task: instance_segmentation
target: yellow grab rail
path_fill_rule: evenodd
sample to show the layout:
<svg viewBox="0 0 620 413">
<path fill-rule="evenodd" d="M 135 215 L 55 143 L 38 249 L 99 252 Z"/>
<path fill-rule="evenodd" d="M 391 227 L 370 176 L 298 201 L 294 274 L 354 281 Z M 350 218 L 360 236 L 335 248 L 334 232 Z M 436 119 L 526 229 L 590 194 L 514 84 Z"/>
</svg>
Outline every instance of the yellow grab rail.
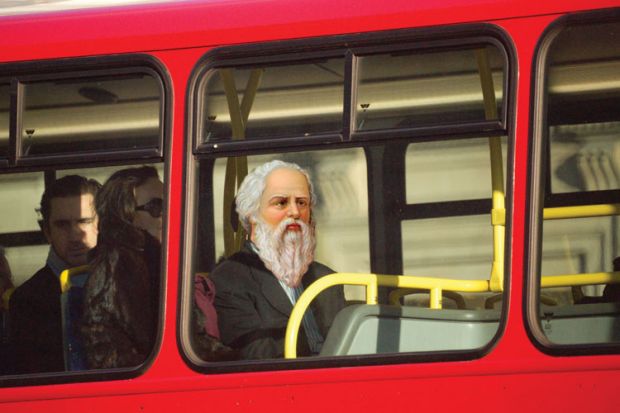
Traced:
<svg viewBox="0 0 620 413">
<path fill-rule="evenodd" d="M 620 272 L 600 272 L 598 273 L 589 273 L 565 275 L 545 276 L 541 277 L 541 288 L 556 287 L 577 286 L 603 284 L 609 284 L 620 283 Z"/>
<path fill-rule="evenodd" d="M 401 288 L 425 289 L 430 291 L 430 308 L 441 309 L 442 290 L 470 292 L 480 292 L 489 291 L 489 280 L 461 280 L 426 277 L 366 274 L 348 273 L 335 273 L 321 278 L 310 285 L 299 298 L 291 313 L 287 326 L 284 347 L 284 358 L 296 358 L 296 351 L 299 329 L 301 325 L 303 316 L 310 304 L 318 294 L 330 287 L 337 285 L 358 285 L 366 287 L 366 304 L 378 304 L 378 286 Z"/>
<path fill-rule="evenodd" d="M 239 98 L 232 69 L 220 69 L 219 73 L 223 84 L 231 119 L 232 140 L 245 140 L 246 126 L 262 77 L 263 69 L 255 69 L 251 71 L 241 103 L 239 102 Z M 223 219 L 225 256 L 229 256 L 240 250 L 245 237 L 244 229 L 239 225 L 235 232 L 231 225 L 231 207 L 234 203 L 235 188 L 238 188 L 248 172 L 247 156 L 228 157 L 226 164 L 223 205 Z"/>
<path fill-rule="evenodd" d="M 490 287 L 492 291 L 503 292 L 504 266 L 505 226 L 505 199 L 501 137 L 489 137 L 489 145 L 491 168 L 492 202 L 491 220 L 493 231 L 493 260 L 490 278 Z M 493 77 L 486 49 L 482 48 L 475 51 L 479 72 L 486 119 L 493 120 L 498 119 L 497 107 Z"/>
<path fill-rule="evenodd" d="M 601 204 L 597 205 L 570 206 L 562 207 L 545 208 L 543 214 L 544 220 L 560 219 L 575 218 L 598 217 L 603 216 L 620 215 L 620 204 Z"/>
<path fill-rule="evenodd" d="M 66 292 L 71 286 L 71 278 L 75 275 L 83 273 L 89 271 L 89 265 L 84 265 L 76 267 L 70 268 L 63 271 L 60 276 L 60 284 L 62 293 Z"/>
</svg>

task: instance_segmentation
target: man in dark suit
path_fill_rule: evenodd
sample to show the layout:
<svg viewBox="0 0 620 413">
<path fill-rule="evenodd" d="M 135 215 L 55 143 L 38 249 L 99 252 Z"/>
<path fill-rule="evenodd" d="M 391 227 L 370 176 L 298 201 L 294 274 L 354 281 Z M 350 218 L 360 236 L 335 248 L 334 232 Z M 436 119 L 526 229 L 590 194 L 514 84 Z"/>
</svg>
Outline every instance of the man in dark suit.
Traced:
<svg viewBox="0 0 620 413">
<path fill-rule="evenodd" d="M 94 203 L 94 199 L 100 185 L 97 181 L 74 175 L 70 175 L 59 179 L 46 189 L 41 200 L 40 211 L 42 218 L 40 224 L 46 238 L 50 244 L 46 265 L 15 290 L 9 301 L 9 342 L 13 351 L 14 374 L 65 371 L 61 307 L 61 292 L 59 276 L 65 269 L 86 264 L 88 252 L 95 247 L 97 239 L 97 220 Z"/>
<path fill-rule="evenodd" d="M 221 338 L 224 343 L 238 350 L 241 358 L 248 359 L 280 358 L 284 354 L 284 334 L 293 306 L 305 287 L 320 277 L 335 271 L 313 260 L 315 243 L 312 209 L 316 199 L 308 174 L 297 165 L 280 161 L 273 161 L 259 167 L 246 177 L 239 189 L 236 199 L 236 208 L 241 222 L 250 238 L 239 252 L 220 263 L 211 274 L 216 290 L 215 302 Z M 344 305 L 344 295 L 342 285 L 327 290 L 317 297 L 303 318 L 298 354 L 304 356 L 318 354 L 334 317 Z"/>
</svg>

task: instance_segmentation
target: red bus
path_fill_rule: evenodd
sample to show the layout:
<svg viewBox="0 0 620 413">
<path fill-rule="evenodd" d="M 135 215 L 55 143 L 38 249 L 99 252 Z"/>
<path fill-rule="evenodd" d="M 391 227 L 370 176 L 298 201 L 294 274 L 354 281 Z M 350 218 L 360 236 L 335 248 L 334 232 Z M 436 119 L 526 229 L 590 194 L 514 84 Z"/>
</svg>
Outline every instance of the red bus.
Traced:
<svg viewBox="0 0 620 413">
<path fill-rule="evenodd" d="M 615 290 L 620 274 L 613 264 L 620 251 L 620 3 L 612 0 L 523 2 L 513 0 L 352 2 L 315 0 L 219 1 L 172 2 L 0 16 L 0 241 L 17 289 L 45 263 L 49 247 L 36 222 L 41 193 L 60 177 L 77 173 L 103 182 L 115 171 L 133 165 L 154 165 L 164 182 L 163 233 L 157 340 L 145 362 L 131 367 L 30 372 L 12 371 L 6 312 L 11 308 L 11 288 L 4 288 L 0 400 L 1 411 L 309 411 L 432 410 L 451 411 L 617 411 L 614 397 L 620 387 L 620 306 Z M 195 281 L 208 276 L 220 259 L 235 252 L 244 236 L 230 207 L 238 185 L 248 171 L 273 158 L 297 163 L 310 172 L 316 189 L 317 259 L 337 272 L 307 289 L 291 314 L 283 358 L 256 360 L 221 358 L 208 347 L 195 301 Z M 335 318 L 319 356 L 296 357 L 296 337 L 304 307 L 324 288 L 343 284 L 347 306 Z"/>
</svg>

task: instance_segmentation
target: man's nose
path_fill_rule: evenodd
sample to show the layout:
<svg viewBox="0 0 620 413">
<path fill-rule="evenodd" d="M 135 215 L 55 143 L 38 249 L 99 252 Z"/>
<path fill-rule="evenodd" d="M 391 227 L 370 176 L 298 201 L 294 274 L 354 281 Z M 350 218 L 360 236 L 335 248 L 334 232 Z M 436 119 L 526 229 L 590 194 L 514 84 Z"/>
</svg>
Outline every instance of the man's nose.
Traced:
<svg viewBox="0 0 620 413">
<path fill-rule="evenodd" d="M 289 203 L 288 214 L 288 216 L 295 219 L 299 218 L 300 214 L 299 209 L 295 201 Z"/>
<path fill-rule="evenodd" d="M 71 228 L 70 232 L 71 236 L 75 239 L 81 239 L 81 238 L 85 233 L 86 232 L 82 224 L 78 223 L 71 225 Z"/>
</svg>

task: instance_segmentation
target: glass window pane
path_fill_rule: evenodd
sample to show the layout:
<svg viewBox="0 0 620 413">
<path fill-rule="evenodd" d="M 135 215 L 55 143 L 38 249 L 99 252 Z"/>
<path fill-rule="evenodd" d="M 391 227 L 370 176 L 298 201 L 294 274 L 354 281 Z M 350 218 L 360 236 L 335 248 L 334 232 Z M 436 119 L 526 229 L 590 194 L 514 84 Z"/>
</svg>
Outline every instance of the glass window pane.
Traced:
<svg viewBox="0 0 620 413">
<path fill-rule="evenodd" d="M 492 228 L 488 215 L 426 219 L 404 221 L 402 225 L 403 239 L 403 261 L 405 274 L 411 275 L 460 279 L 489 279 L 492 260 Z"/>
<path fill-rule="evenodd" d="M 160 240 L 155 238 L 165 218 L 156 212 L 161 196 L 162 185 L 156 182 L 153 171 L 140 169 L 123 183 L 116 181 L 114 189 L 108 188 L 103 198 L 94 197 L 97 186 L 73 179 L 61 181 L 51 198 L 49 220 L 44 237 L 37 222 L 40 217 L 34 210 L 39 207 L 44 188 L 42 172 L 0 175 L 0 234 L 16 290 L 11 295 L 10 329 L 7 334 L 11 344 L 0 362 L 0 374 L 16 374 L 79 371 L 97 368 L 116 368 L 137 366 L 147 359 L 157 334 L 160 282 Z M 103 182 L 115 171 L 134 166 L 121 166 L 55 171 L 57 179 L 76 174 Z M 50 282 L 58 282 L 60 271 L 88 265 L 87 269 L 70 276 L 65 291 L 49 290 Z M 134 290 L 124 292 L 122 285 L 117 283 L 119 271 L 124 271 L 122 275 L 132 277 L 131 286 L 142 293 L 130 303 L 125 298 Z M 88 277 L 98 277 L 98 282 L 115 286 L 93 292 L 86 283 Z M 95 199 L 99 200 L 98 211 L 106 211 L 99 218 L 110 225 L 98 226 L 93 217 Z M 122 315 L 105 304 L 111 302 L 124 306 Z M 120 253 L 131 255 L 131 259 L 121 265 L 116 259 Z M 155 205 L 155 209 L 133 210 L 133 205 L 149 205 Z M 119 237 L 134 237 L 131 247 L 119 241 Z M 105 248 L 94 248 L 101 239 L 108 240 Z M 119 213 L 117 202 L 121 197 L 125 208 Z M 133 222 L 135 228 L 127 229 L 121 222 Z M 103 318 L 114 321 L 102 326 L 99 321 Z M 83 323 L 90 322 L 88 330 L 79 330 Z M 117 345 L 117 339 L 120 335 L 124 337 Z"/>
<path fill-rule="evenodd" d="M 545 204 L 541 272 L 540 321 L 543 332 L 553 344 L 620 343 L 620 335 L 617 327 L 620 320 L 620 272 L 619 220 L 611 205 L 618 202 L 617 197 L 599 192 L 597 197 L 593 191 L 620 190 L 620 142 L 617 137 L 620 129 L 620 51 L 617 46 L 620 41 L 620 22 L 598 22 L 594 24 L 576 24 L 565 27 L 554 39 L 549 49 L 547 80 L 547 127 L 550 156 L 546 179 L 551 185 L 546 192 L 552 192 L 548 199 L 554 200 L 553 208 Z M 562 193 L 562 197 L 553 196 Z"/>
<path fill-rule="evenodd" d="M 408 146 L 406 156 L 406 175 L 407 204 L 420 203 L 491 198 L 492 193 L 491 164 L 491 158 L 488 138 L 478 138 L 474 139 L 413 143 Z M 505 182 L 506 148 L 506 140 L 504 136 L 501 140 L 502 152 L 502 172 Z"/>
<path fill-rule="evenodd" d="M 339 133 L 342 128 L 343 94 L 344 84 L 344 59 L 340 58 L 309 63 L 248 68 L 218 69 L 210 71 L 201 85 L 202 101 L 200 142 L 236 139 L 251 139 L 271 137 L 304 136 L 326 133 Z M 236 116 L 240 112 L 243 118 Z"/>
<path fill-rule="evenodd" d="M 25 157 L 41 155 L 73 154 L 81 152 L 127 150 L 141 148 L 159 148 L 161 129 L 160 109 L 162 98 L 162 91 L 159 81 L 149 74 L 131 74 L 106 78 L 65 80 L 25 83 L 21 154 Z"/>
<path fill-rule="evenodd" d="M 10 104 L 10 85 L 0 84 L 0 158 L 7 157 L 8 155 L 9 130 L 10 118 L 10 114 L 9 110 Z"/>
<path fill-rule="evenodd" d="M 365 56 L 358 59 L 358 80 L 355 129 L 360 130 L 371 130 L 391 128 L 407 128 L 443 124 L 481 121 L 500 118 L 503 101 L 503 89 L 505 62 L 499 50 L 491 45 L 479 50 L 472 49 L 431 52 L 421 52 Z M 494 92 L 485 103 L 482 93 L 480 67 L 487 69 L 490 74 L 484 81 Z M 477 53 L 481 56 L 479 68 Z M 485 114 L 485 106 L 488 106 L 489 113 Z"/>
<path fill-rule="evenodd" d="M 620 51 L 617 46 L 620 42 L 620 22 L 603 24 L 571 26 L 564 29 L 554 41 L 549 53 L 548 90 L 548 119 L 551 160 L 551 190 L 555 193 L 613 189 L 620 189 L 620 142 L 617 137 L 620 129 Z"/>
</svg>

